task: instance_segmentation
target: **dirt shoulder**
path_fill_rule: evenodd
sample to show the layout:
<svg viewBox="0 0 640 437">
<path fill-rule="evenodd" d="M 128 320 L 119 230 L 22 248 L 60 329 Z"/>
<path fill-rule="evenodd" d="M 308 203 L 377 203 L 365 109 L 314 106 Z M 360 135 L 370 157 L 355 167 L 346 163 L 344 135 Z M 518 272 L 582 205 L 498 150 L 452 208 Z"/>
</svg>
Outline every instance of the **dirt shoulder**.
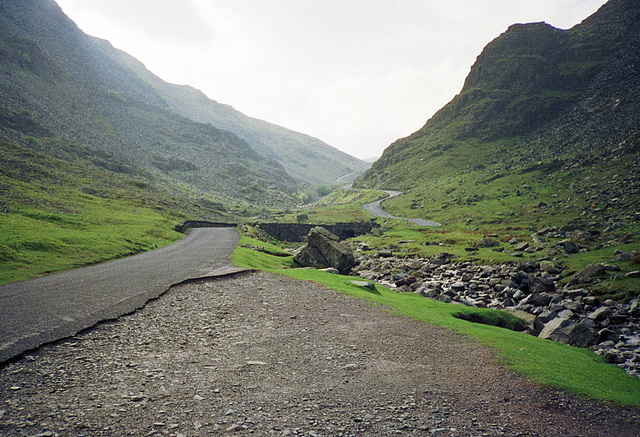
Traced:
<svg viewBox="0 0 640 437">
<path fill-rule="evenodd" d="M 40 349 L 0 368 L 0 434 L 4 436 L 68 436 L 159 435 L 182 436 L 223 435 L 387 436 L 391 435 L 488 436 L 635 436 L 640 435 L 640 410 L 610 408 L 529 383 L 496 363 L 494 353 L 479 344 L 441 328 L 389 314 L 387 309 L 349 298 L 317 285 L 263 273 L 246 273 L 234 277 L 179 286 L 136 313 L 96 327 L 74 337 Z"/>
</svg>

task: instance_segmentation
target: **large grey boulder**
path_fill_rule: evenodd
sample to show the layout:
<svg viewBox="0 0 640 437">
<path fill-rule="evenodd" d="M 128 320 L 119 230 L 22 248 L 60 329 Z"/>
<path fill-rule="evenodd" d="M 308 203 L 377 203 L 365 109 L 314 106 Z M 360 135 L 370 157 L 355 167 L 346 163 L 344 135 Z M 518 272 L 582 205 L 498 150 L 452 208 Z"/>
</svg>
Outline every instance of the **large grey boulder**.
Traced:
<svg viewBox="0 0 640 437">
<path fill-rule="evenodd" d="M 586 323 L 580 323 L 567 319 L 561 317 L 557 317 L 546 324 L 538 336 L 538 337 L 548 339 L 578 347 L 586 347 L 591 345 L 596 340 L 597 334 L 593 328 Z"/>
<path fill-rule="evenodd" d="M 307 243 L 300 249 L 296 253 L 293 258 L 296 263 L 304 267 L 323 268 L 333 267 L 341 274 L 348 274 L 350 270 L 355 264 L 355 259 L 353 253 L 349 247 L 341 243 L 338 237 L 322 227 L 316 227 L 311 229 L 307 237 Z"/>
<path fill-rule="evenodd" d="M 569 281 L 569 285 L 574 285 L 591 282 L 598 278 L 603 277 L 609 269 L 605 264 L 598 263 L 588 265 L 581 271 L 572 276 Z"/>
<path fill-rule="evenodd" d="M 564 240 L 558 243 L 558 244 L 566 253 L 570 254 L 574 254 L 579 253 L 580 250 L 577 245 L 573 242 L 569 240 Z"/>
<path fill-rule="evenodd" d="M 474 243 L 474 248 L 486 248 L 497 247 L 501 244 L 499 242 L 491 238 L 484 238 Z"/>
</svg>

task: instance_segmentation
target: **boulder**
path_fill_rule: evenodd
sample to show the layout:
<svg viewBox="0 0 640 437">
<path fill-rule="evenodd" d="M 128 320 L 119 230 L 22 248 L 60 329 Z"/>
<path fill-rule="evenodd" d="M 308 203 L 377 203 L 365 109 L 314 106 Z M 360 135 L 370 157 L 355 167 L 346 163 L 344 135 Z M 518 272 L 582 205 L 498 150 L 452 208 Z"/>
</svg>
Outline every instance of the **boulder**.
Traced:
<svg viewBox="0 0 640 437">
<path fill-rule="evenodd" d="M 519 305 L 525 305 L 529 304 L 535 307 L 540 307 L 548 305 L 551 301 L 551 296 L 547 294 L 532 293 L 521 301 Z"/>
<path fill-rule="evenodd" d="M 562 266 L 551 261 L 541 261 L 540 264 L 540 270 L 551 274 L 558 274 L 562 272 L 563 270 Z"/>
<path fill-rule="evenodd" d="M 395 284 L 398 287 L 406 286 L 410 286 L 418 281 L 415 277 L 408 276 L 410 277 L 404 277 L 396 281 Z"/>
<path fill-rule="evenodd" d="M 627 252 L 617 251 L 616 256 L 616 260 L 619 261 L 626 262 L 630 261 L 634 258 L 634 254 L 631 252 Z"/>
<path fill-rule="evenodd" d="M 499 242 L 491 238 L 485 238 L 478 241 L 474 244 L 474 248 L 486 248 L 495 247 L 499 246 Z"/>
<path fill-rule="evenodd" d="M 341 243 L 338 237 L 322 227 L 316 227 L 311 229 L 307 237 L 307 243 L 300 249 L 296 253 L 293 258 L 296 263 L 304 267 L 320 268 L 318 269 L 333 267 L 341 274 L 348 274 L 350 270 L 355 264 L 355 259 L 353 253 L 349 247 Z"/>
<path fill-rule="evenodd" d="M 522 281 L 521 287 L 531 293 L 547 293 L 555 291 L 556 287 L 554 281 L 549 278 L 542 277 L 538 276 L 532 276 Z"/>
<path fill-rule="evenodd" d="M 561 248 L 567 253 L 570 254 L 574 254 L 579 253 L 580 250 L 576 244 L 569 240 L 564 240 L 558 243 Z"/>
<path fill-rule="evenodd" d="M 608 269 L 606 265 L 598 263 L 599 264 L 592 264 L 588 265 L 581 271 L 572 276 L 569 281 L 569 285 L 579 284 L 583 283 L 587 283 L 605 275 Z"/>
<path fill-rule="evenodd" d="M 586 347 L 592 344 L 597 339 L 597 334 L 594 329 L 587 324 L 578 322 L 559 317 L 545 324 L 538 337 L 548 339 L 578 347 Z"/>
<path fill-rule="evenodd" d="M 620 335 L 614 331 L 608 328 L 606 328 L 599 330 L 597 334 L 598 336 L 597 343 L 609 342 L 613 345 L 619 341 L 620 337 Z"/>
<path fill-rule="evenodd" d="M 354 280 L 349 282 L 352 284 L 375 292 L 377 291 L 375 283 L 367 281 L 360 281 Z"/>
<path fill-rule="evenodd" d="M 537 320 L 543 324 L 543 325 L 549 322 L 557 317 L 559 315 L 554 311 L 549 310 L 545 310 L 539 314 L 537 318 Z M 540 330 L 542 329 L 541 327 Z"/>
<path fill-rule="evenodd" d="M 591 320 L 600 321 L 605 320 L 606 318 L 610 316 L 612 312 L 611 308 L 604 306 L 606 307 L 600 307 L 586 316 Z"/>
<path fill-rule="evenodd" d="M 524 311 L 517 309 L 512 308 L 508 308 L 504 310 L 516 316 L 526 322 L 527 328 L 527 332 L 532 335 L 536 336 L 540 331 L 536 324 L 536 316 Z"/>
</svg>

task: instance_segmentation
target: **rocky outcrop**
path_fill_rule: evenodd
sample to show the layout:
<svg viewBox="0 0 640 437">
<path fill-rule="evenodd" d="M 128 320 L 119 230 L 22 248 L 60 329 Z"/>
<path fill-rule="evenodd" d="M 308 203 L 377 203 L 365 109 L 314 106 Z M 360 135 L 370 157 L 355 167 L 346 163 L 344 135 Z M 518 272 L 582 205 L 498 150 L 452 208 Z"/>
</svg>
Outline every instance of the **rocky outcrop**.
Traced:
<svg viewBox="0 0 640 437">
<path fill-rule="evenodd" d="M 608 270 L 612 270 L 612 267 L 608 266 L 604 264 L 599 263 L 597 264 L 592 264 L 588 265 L 581 271 L 572 276 L 569 283 L 572 285 L 591 282 L 595 279 L 600 278 L 604 276 Z"/>
<path fill-rule="evenodd" d="M 339 237 L 333 234 L 323 227 L 314 227 L 309 233 L 307 237 L 307 243 L 297 251 L 293 258 L 296 263 L 304 267 L 323 268 L 335 268 L 341 274 L 348 274 L 355 263 L 353 252 L 348 246 L 340 243 Z"/>
<path fill-rule="evenodd" d="M 358 265 L 352 271 L 359 277 L 380 283 L 400 292 L 415 292 L 425 297 L 449 303 L 457 303 L 462 305 L 507 310 L 528 321 L 530 334 L 579 347 L 589 347 L 608 361 L 621 366 L 631 375 L 640 377 L 640 298 L 624 303 L 603 299 L 578 286 L 561 284 L 559 276 L 563 270 L 562 266 L 551 261 L 513 263 L 485 266 L 464 262 L 455 262 L 451 255 L 442 253 L 430 258 L 403 258 L 392 256 L 357 256 Z"/>
</svg>

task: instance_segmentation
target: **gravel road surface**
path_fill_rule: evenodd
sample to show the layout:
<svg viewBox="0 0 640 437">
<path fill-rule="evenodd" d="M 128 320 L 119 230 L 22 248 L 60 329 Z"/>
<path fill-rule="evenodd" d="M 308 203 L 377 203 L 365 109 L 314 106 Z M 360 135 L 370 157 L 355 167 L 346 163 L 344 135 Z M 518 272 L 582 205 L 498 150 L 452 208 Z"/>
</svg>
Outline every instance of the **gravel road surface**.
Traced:
<svg viewBox="0 0 640 437">
<path fill-rule="evenodd" d="M 388 313 L 388 309 L 344 296 L 320 286 L 265 273 L 246 272 L 235 276 L 179 285 L 133 314 L 97 326 L 74 337 L 46 346 L 0 367 L 0 436 L 247 436 L 628 436 L 640 436 L 640 410 L 611 407 L 583 400 L 530 383 L 497 364 L 494 353 L 475 342 L 437 327 Z"/>
<path fill-rule="evenodd" d="M 188 279 L 214 275 L 216 270 L 230 265 L 229 257 L 239 241 L 239 236 L 235 228 L 201 228 L 190 230 L 185 238 L 174 244 L 135 256 L 85 268 L 54 274 L 31 280 L 0 286 L 0 363 L 44 343 L 72 335 L 103 320 L 120 316 L 141 307 L 147 301 L 157 297 L 172 285 Z"/>
</svg>

